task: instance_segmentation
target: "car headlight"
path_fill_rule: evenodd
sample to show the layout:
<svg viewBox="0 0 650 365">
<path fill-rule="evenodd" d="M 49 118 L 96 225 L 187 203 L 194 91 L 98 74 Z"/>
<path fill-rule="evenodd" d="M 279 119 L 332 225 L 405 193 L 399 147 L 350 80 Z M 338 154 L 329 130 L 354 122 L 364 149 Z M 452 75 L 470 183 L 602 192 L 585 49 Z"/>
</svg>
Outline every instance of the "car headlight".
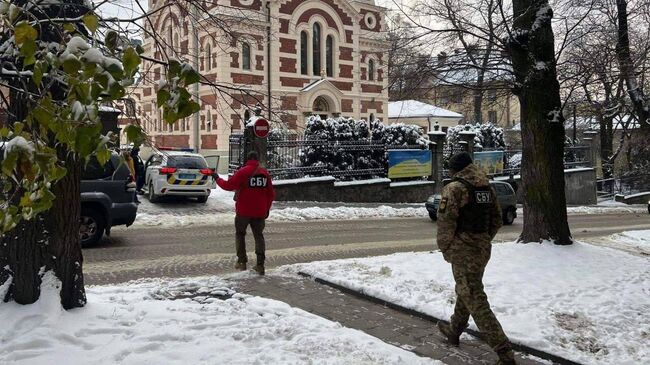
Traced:
<svg viewBox="0 0 650 365">
<path fill-rule="evenodd" d="M 432 197 L 429 197 L 427 201 L 429 203 L 433 203 L 431 204 L 435 203 L 435 196 L 430 196 Z"/>
</svg>

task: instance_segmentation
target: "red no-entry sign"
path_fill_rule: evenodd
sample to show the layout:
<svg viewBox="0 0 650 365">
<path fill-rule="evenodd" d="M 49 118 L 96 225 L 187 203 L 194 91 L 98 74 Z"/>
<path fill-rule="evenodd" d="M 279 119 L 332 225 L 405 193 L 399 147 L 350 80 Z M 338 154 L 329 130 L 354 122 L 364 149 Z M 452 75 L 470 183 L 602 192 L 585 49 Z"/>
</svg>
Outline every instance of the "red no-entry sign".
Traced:
<svg viewBox="0 0 650 365">
<path fill-rule="evenodd" d="M 254 123 L 253 129 L 255 134 L 258 138 L 266 138 L 268 135 L 270 131 L 270 125 L 269 123 L 266 119 L 262 118 L 258 118 Z"/>
</svg>

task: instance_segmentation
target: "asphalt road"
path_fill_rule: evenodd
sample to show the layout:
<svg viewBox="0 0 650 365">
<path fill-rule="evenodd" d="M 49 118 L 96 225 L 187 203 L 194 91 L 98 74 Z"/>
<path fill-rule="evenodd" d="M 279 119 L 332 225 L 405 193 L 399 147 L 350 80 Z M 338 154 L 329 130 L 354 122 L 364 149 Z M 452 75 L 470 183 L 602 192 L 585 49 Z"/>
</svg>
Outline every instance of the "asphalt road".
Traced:
<svg viewBox="0 0 650 365">
<path fill-rule="evenodd" d="M 222 274 L 233 271 L 235 261 L 234 250 L 234 228 L 230 226 L 190 226 L 179 228 L 140 228 L 114 229 L 111 238 L 104 239 L 98 246 L 84 250 L 84 271 L 87 284 L 102 284 L 117 283 L 140 278 L 157 277 L 180 277 Z M 435 239 L 436 225 L 425 218 L 404 218 L 398 219 L 331 221 L 285 222 L 269 222 L 265 231 L 267 242 L 267 268 L 294 263 L 343 258 L 372 256 L 399 252 L 432 250 L 436 248 Z M 569 217 L 573 236 L 578 239 L 601 237 L 627 230 L 650 229 L 650 214 L 574 215 Z M 518 218 L 514 225 L 503 227 L 495 241 L 510 241 L 517 238 L 522 229 L 522 219 Z M 254 262 L 252 235 L 248 236 L 249 259 Z"/>
</svg>

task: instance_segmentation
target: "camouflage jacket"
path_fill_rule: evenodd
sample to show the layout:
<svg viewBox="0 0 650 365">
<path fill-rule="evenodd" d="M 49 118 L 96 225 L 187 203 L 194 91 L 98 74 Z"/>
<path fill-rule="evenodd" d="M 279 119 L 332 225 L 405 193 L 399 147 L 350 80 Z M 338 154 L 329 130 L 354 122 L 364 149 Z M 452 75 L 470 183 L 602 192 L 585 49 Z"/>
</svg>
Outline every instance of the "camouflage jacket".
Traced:
<svg viewBox="0 0 650 365">
<path fill-rule="evenodd" d="M 457 232 L 457 226 L 461 208 L 469 203 L 469 191 L 463 183 L 458 181 L 453 181 L 444 187 L 437 215 L 437 244 L 439 248 L 447 258 L 457 253 L 466 254 L 471 254 L 479 249 L 489 249 L 491 242 L 502 225 L 501 209 L 496 199 L 490 210 L 490 219 L 488 233 L 479 233 Z M 470 164 L 464 169 L 453 176 L 460 178 L 475 186 L 489 186 L 489 181 L 486 175 L 474 164 Z M 492 187 L 493 196 L 496 197 L 496 193 Z"/>
</svg>

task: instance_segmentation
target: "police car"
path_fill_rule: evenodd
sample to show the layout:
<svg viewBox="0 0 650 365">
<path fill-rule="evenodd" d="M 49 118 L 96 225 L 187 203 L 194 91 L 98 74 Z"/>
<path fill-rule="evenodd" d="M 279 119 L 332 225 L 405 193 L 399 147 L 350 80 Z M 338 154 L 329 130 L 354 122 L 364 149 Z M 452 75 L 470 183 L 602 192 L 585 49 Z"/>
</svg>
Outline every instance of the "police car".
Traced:
<svg viewBox="0 0 650 365">
<path fill-rule="evenodd" d="M 155 203 L 165 196 L 181 196 L 195 198 L 201 203 L 206 203 L 212 189 L 216 189 L 216 182 L 213 176 L 218 163 L 218 156 L 205 157 L 199 154 L 193 153 L 189 150 L 174 150 L 161 147 L 157 152 L 150 156 L 145 165 L 145 187 L 150 202 Z M 217 162 L 210 168 L 206 159 L 216 158 Z"/>
</svg>

